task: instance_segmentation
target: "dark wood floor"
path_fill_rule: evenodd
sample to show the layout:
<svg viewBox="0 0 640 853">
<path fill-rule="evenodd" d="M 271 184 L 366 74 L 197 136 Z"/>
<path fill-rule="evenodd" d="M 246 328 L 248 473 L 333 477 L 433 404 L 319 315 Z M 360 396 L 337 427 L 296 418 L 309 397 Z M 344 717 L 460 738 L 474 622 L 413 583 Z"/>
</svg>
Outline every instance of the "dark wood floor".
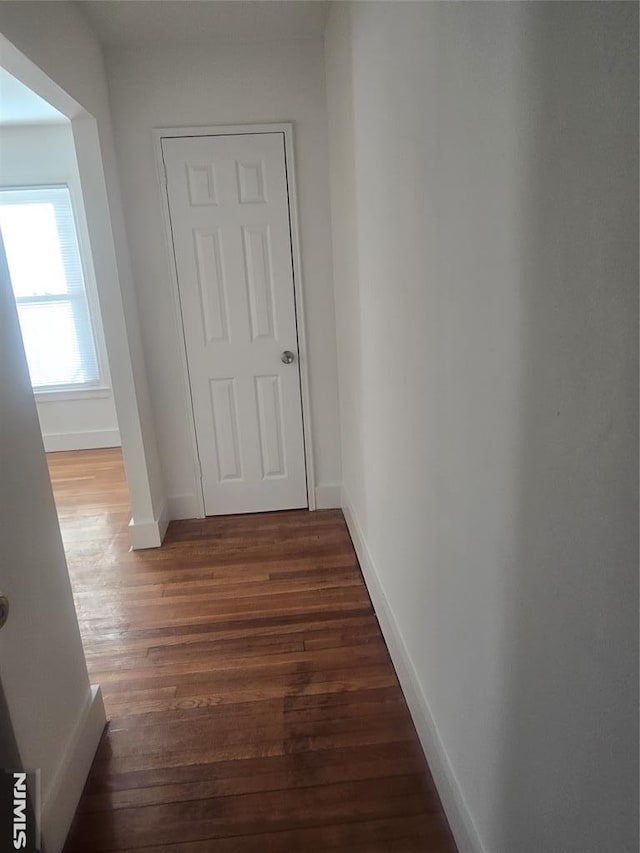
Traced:
<svg viewBox="0 0 640 853">
<path fill-rule="evenodd" d="M 272 513 L 171 523 L 163 549 L 135 553 L 128 551 L 128 499 L 119 450 L 49 454 L 49 462 L 91 680 L 102 685 L 109 723 L 95 761 L 65 851 L 71 853 L 142 850 L 146 853 L 308 853 L 324 851 L 454 853 L 455 849 L 419 747 L 418 741 L 358 568 L 341 511 Z"/>
</svg>

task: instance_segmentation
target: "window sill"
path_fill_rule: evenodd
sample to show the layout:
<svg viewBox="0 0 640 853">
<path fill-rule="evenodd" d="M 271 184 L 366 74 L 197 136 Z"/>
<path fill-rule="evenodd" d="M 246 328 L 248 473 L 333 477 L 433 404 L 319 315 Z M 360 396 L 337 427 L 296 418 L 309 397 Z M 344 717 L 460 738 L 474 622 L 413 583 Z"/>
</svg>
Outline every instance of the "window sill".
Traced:
<svg viewBox="0 0 640 853">
<path fill-rule="evenodd" d="M 95 386 L 80 389 L 66 390 L 66 389 L 43 391 L 42 392 L 34 391 L 35 399 L 37 403 L 55 402 L 87 400 L 92 399 L 107 398 L 112 395 L 111 387 L 106 386 Z"/>
</svg>

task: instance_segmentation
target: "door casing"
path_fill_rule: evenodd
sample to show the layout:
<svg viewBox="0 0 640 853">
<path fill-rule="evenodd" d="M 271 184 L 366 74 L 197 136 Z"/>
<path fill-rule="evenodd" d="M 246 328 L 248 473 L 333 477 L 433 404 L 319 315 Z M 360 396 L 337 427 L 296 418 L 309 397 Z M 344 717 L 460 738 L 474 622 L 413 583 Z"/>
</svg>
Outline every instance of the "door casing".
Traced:
<svg viewBox="0 0 640 853">
<path fill-rule="evenodd" d="M 284 138 L 286 176 L 288 192 L 294 290 L 294 306 L 296 319 L 301 396 L 308 509 L 312 511 L 316 509 L 309 377 L 302 276 L 293 145 L 293 127 L 291 123 L 252 124 L 162 128 L 154 128 L 153 133 L 158 181 L 160 189 L 162 215 L 171 281 L 176 328 L 180 330 L 180 359 L 185 388 L 189 390 L 186 414 L 189 427 L 193 464 L 193 483 L 201 517 L 206 517 L 200 465 L 197 447 L 195 420 L 191 399 L 191 389 L 176 265 L 172 237 L 166 177 L 162 152 L 162 140 L 166 138 L 282 133 Z"/>
</svg>

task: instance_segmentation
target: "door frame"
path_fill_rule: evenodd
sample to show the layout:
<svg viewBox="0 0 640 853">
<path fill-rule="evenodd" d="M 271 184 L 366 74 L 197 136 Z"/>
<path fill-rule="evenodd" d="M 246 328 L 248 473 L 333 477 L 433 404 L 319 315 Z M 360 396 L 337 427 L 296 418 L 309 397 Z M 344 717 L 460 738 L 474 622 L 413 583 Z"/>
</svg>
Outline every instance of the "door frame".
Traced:
<svg viewBox="0 0 640 853">
<path fill-rule="evenodd" d="M 140 379 L 133 355 L 140 333 L 138 321 L 131 327 L 126 314 L 129 269 L 124 235 L 116 242 L 114 235 L 118 233 L 117 223 L 123 212 L 119 203 L 113 211 L 109 196 L 102 140 L 104 130 L 95 117 L 70 95 L 57 80 L 47 75 L 30 57 L 23 53 L 4 35 L 0 34 L 0 66 L 64 115 L 70 122 L 93 263 L 99 307 L 124 460 L 125 471 L 130 498 L 131 517 L 128 529 L 133 550 L 160 547 L 169 522 L 164 493 L 152 489 L 149 459 L 155 449 L 155 437 L 142 428 L 136 384 Z"/>
<path fill-rule="evenodd" d="M 193 482 L 201 517 L 205 517 L 205 505 L 200 462 L 198 450 L 185 336 L 171 224 L 168 191 L 162 148 L 162 140 L 168 138 L 251 135 L 279 133 L 283 135 L 285 160 L 285 176 L 287 184 L 294 290 L 294 307 L 296 322 L 303 430 L 308 509 L 313 512 L 316 508 L 313 445 L 311 422 L 311 402 L 305 324 L 304 299 L 299 231 L 292 122 L 273 123 L 197 126 L 161 127 L 152 130 L 166 246 L 171 280 L 175 319 L 180 341 L 180 359 L 188 399 L 186 406 L 193 460 Z"/>
</svg>

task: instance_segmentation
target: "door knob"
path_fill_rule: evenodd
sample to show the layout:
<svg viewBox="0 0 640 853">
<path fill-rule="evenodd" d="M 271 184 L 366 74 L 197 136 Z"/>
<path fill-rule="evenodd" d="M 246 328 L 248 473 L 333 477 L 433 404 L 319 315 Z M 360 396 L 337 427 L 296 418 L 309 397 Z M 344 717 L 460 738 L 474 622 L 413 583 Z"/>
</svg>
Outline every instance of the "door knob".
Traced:
<svg viewBox="0 0 640 853">
<path fill-rule="evenodd" d="M 286 364 L 290 364 L 294 361 L 295 357 L 294 353 L 286 349 L 281 355 L 281 361 Z"/>
</svg>

